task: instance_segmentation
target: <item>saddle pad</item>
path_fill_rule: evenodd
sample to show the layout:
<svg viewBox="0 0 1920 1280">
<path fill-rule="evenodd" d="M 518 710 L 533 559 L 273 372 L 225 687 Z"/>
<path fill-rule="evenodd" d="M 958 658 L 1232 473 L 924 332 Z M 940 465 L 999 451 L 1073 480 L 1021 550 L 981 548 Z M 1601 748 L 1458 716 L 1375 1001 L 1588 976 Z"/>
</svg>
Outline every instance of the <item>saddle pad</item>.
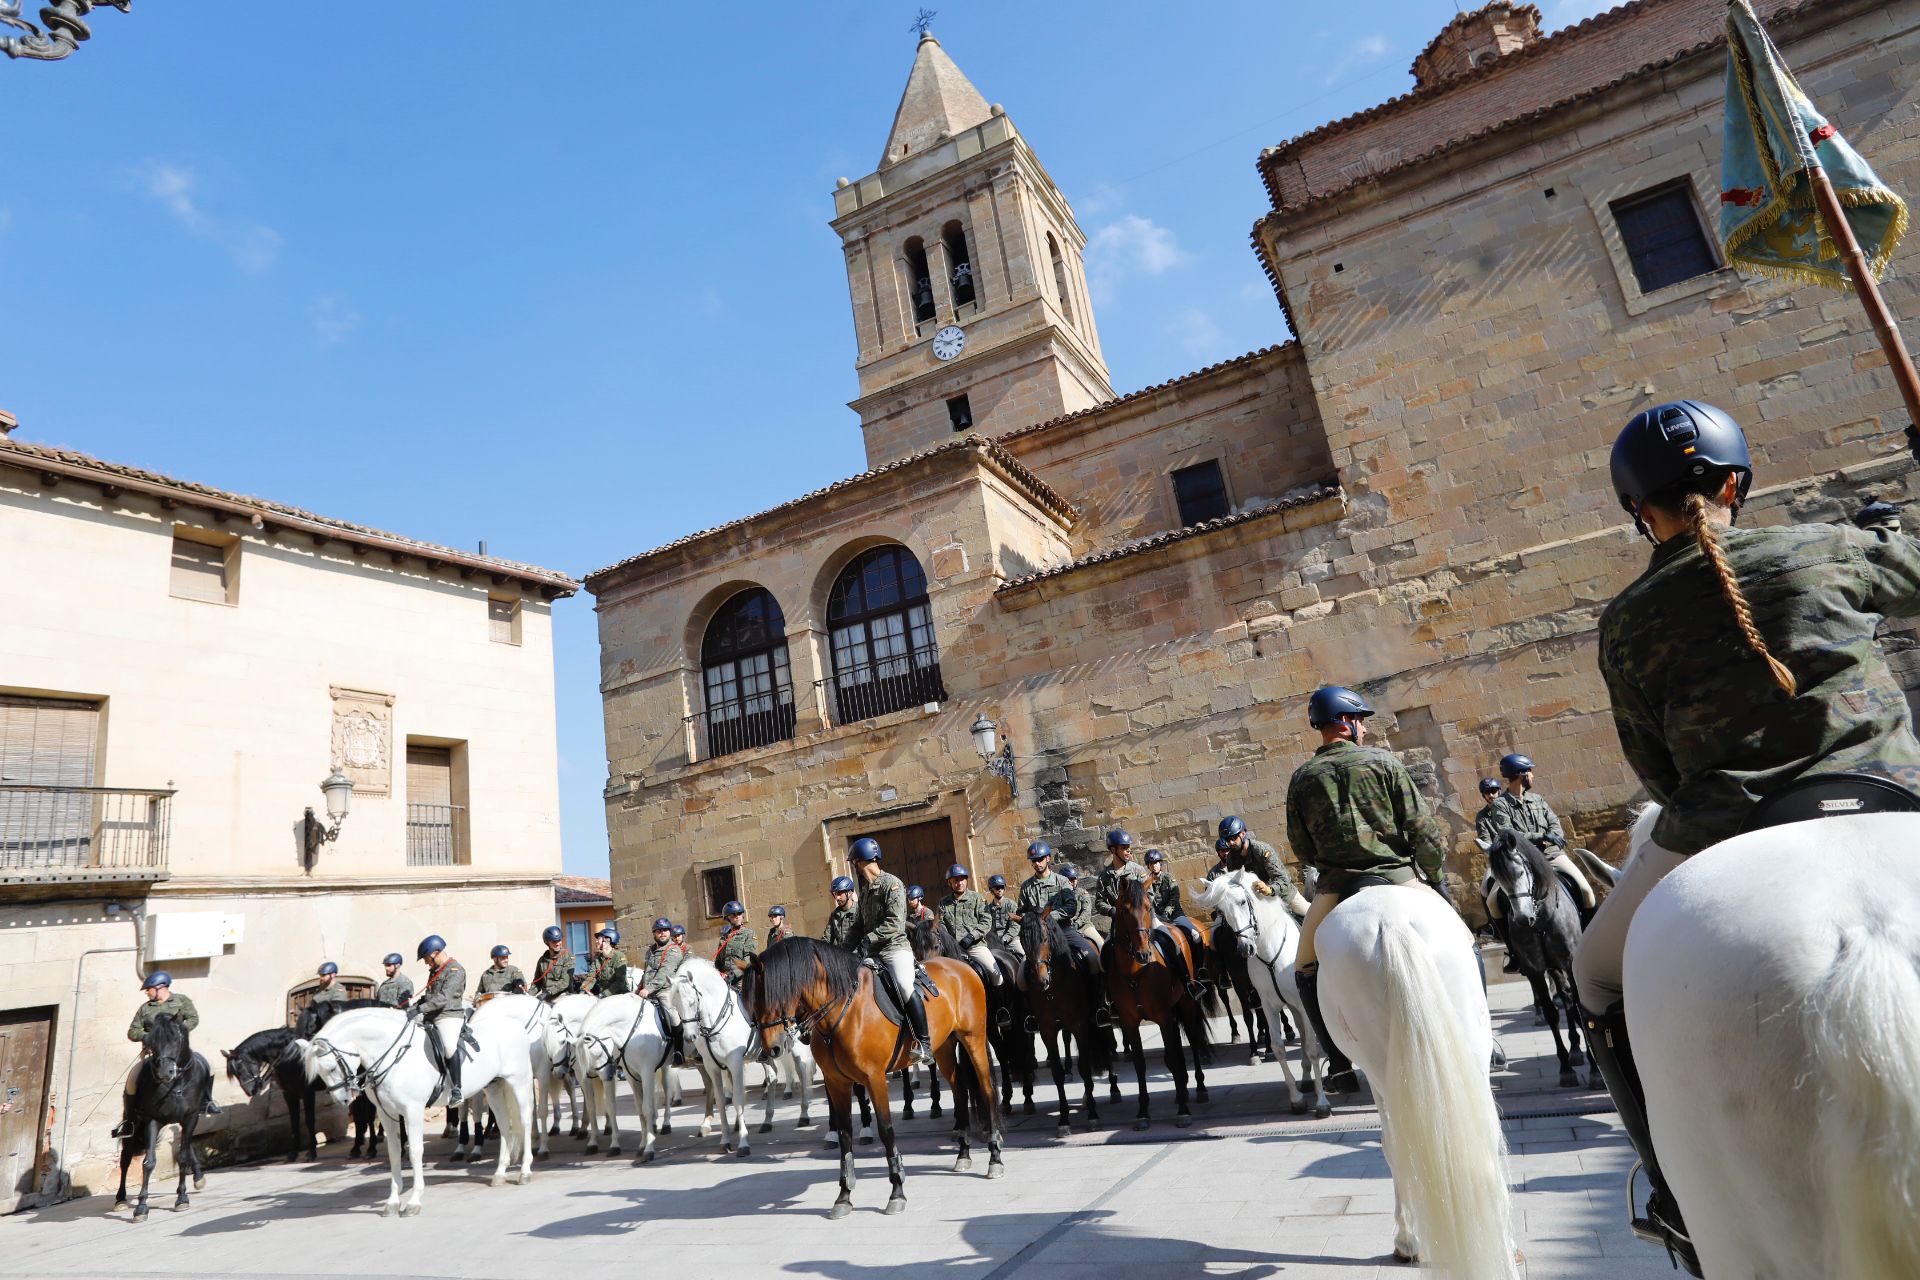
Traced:
<svg viewBox="0 0 1920 1280">
<path fill-rule="evenodd" d="M 1185 961 L 1179 950 L 1176 941 L 1161 927 L 1157 927 L 1152 930 L 1151 936 L 1155 947 L 1163 960 L 1170 968 L 1184 973 Z"/>
<path fill-rule="evenodd" d="M 895 1026 L 900 1026 L 904 1016 L 903 1012 L 891 989 L 892 984 L 877 961 L 869 959 L 863 962 L 874 974 L 872 985 L 876 1005 L 883 1016 Z M 924 966 L 915 965 L 915 983 L 924 1000 L 938 997 L 939 993 Z"/>
</svg>

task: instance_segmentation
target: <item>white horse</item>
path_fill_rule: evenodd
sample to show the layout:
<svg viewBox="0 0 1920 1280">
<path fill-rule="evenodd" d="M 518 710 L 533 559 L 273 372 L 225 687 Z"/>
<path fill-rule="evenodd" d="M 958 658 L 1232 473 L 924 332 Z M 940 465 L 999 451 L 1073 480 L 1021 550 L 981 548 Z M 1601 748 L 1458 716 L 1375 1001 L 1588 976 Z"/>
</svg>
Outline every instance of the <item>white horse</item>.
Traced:
<svg viewBox="0 0 1920 1280">
<path fill-rule="evenodd" d="M 327 1088 L 344 1108 L 356 1090 L 364 1091 L 379 1111 L 389 1135 L 390 1192 L 382 1216 L 415 1216 L 422 1209 L 424 1110 L 445 1096 L 442 1079 L 431 1063 L 424 1037 L 433 1032 L 397 1009 L 353 1009 L 333 1017 L 315 1039 L 294 1041 L 308 1079 Z M 467 1030 L 477 1045 L 460 1067 L 463 1092 L 484 1093 L 503 1130 L 498 1163 L 490 1185 L 504 1184 L 515 1153 L 520 1156 L 519 1184 L 531 1180 L 532 1072 L 525 1031 L 512 1010 L 483 1008 L 474 1013 Z M 413 1172 L 411 1195 L 402 1204 L 403 1165 L 399 1142 L 392 1139 L 403 1125 Z"/>
<path fill-rule="evenodd" d="M 756 1036 L 740 999 L 713 964 L 696 956 L 684 959 L 666 993 L 682 1023 L 684 1041 L 704 1064 L 710 1116 L 717 1095 L 723 1150 L 732 1150 L 743 1159 L 750 1154 L 745 1120 L 747 1055 Z M 703 1122 L 701 1136 L 708 1136 L 708 1126 Z M 729 1100 L 733 1119 L 728 1119 Z"/>
<path fill-rule="evenodd" d="M 551 1057 L 544 1095 L 545 1108 L 537 1117 L 546 1135 L 559 1134 L 561 1101 L 565 1098 L 569 1112 L 569 1137 L 584 1137 L 586 1133 L 581 1081 L 574 1062 L 575 1045 L 582 1027 L 597 998 L 589 993 L 570 993 L 548 1003 L 555 1028 L 555 1046 Z"/>
<path fill-rule="evenodd" d="M 1659 1155 L 1707 1276 L 1869 1280 L 1920 1276 L 1920 881 L 1915 875 L 1920 816 L 1889 813 L 1836 817 L 1773 827 L 1735 837 L 1694 856 L 1663 879 L 1635 913 L 1623 957 L 1627 1016 Z M 1646 842 L 1658 807 L 1641 815 L 1633 830 L 1632 849 Z"/>
<path fill-rule="evenodd" d="M 768 1066 L 770 1072 L 762 1089 L 763 1115 L 758 1131 L 764 1134 L 773 1132 L 774 1090 L 776 1082 L 784 1083 L 782 1098 L 792 1098 L 797 1088 L 800 1101 L 799 1117 L 795 1128 L 811 1128 L 810 1099 L 816 1066 L 809 1046 L 787 1027 L 780 1038 L 781 1056 Z"/>
<path fill-rule="evenodd" d="M 574 1053 L 585 1086 L 589 1154 L 599 1151 L 598 1115 L 605 1115 L 610 1131 L 609 1155 L 620 1155 L 621 1139 L 616 1110 L 617 1092 L 616 1066 L 625 1071 L 642 1129 L 641 1163 L 650 1162 L 656 1155 L 656 1108 L 662 1094 L 658 1079 L 667 1056 L 667 1038 L 660 1014 L 653 1002 L 632 993 L 600 997 L 584 1022 Z"/>
<path fill-rule="evenodd" d="M 1382 1145 L 1394 1181 L 1396 1223 L 1395 1258 L 1407 1262 L 1425 1255 L 1439 1274 L 1459 1280 L 1510 1280 L 1517 1276 L 1504 1137 L 1486 1074 L 1493 1038 L 1472 938 L 1457 913 L 1437 894 L 1421 886 L 1381 886 L 1362 890 L 1334 908 L 1318 927 L 1319 993 L 1330 1033 L 1366 1073 L 1381 1111 Z"/>
<path fill-rule="evenodd" d="M 1315 1117 L 1327 1118 L 1332 1108 L 1324 1089 L 1320 1049 L 1297 989 L 1294 972 L 1300 937 L 1299 926 L 1277 897 L 1259 895 L 1252 887 L 1257 877 L 1243 870 L 1195 884 L 1192 895 L 1196 906 L 1219 911 L 1248 961 L 1248 974 L 1271 1026 L 1282 1026 L 1282 1008 L 1292 1010 L 1294 1025 L 1300 1028 L 1303 1076 L 1312 1078 Z M 1291 1113 L 1300 1114 L 1307 1110 L 1306 1092 L 1297 1083 L 1283 1047 L 1274 1053 L 1286 1083 Z"/>
<path fill-rule="evenodd" d="M 534 1092 L 534 1155 L 540 1159 L 548 1156 L 547 1128 L 539 1123 L 551 1108 L 557 1115 L 557 1103 L 551 1099 L 555 1080 L 564 1080 L 554 1063 L 564 1061 L 568 1039 L 566 1029 L 551 1006 L 533 995 L 502 993 L 489 996 L 477 1002 L 480 1007 L 496 1005 L 520 1021 L 527 1037 Z M 479 1159 L 485 1133 L 480 1096 L 468 1096 L 466 1102 L 472 1151 L 458 1144 L 451 1160 Z"/>
</svg>

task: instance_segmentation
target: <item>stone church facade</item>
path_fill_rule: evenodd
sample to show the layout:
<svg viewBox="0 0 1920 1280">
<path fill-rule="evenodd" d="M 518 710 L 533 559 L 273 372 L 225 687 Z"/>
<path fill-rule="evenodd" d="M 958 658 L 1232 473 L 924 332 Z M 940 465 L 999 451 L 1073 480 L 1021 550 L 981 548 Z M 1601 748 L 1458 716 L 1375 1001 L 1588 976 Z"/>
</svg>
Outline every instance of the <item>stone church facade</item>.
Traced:
<svg viewBox="0 0 1920 1280">
<path fill-rule="evenodd" d="M 817 933 L 850 840 L 878 834 L 895 869 L 936 896 L 948 861 L 1015 879 L 1036 836 L 1090 866 L 1110 824 L 1166 849 L 1183 880 L 1210 864 L 1213 823 L 1230 812 L 1281 844 L 1286 779 L 1309 751 L 1305 697 L 1329 680 L 1357 685 L 1456 831 L 1466 872 L 1474 782 L 1507 750 L 1533 754 L 1544 790 L 1580 836 L 1605 848 L 1640 792 L 1619 754 L 1593 659 L 1598 610 L 1645 562 L 1605 480 L 1612 435 L 1639 407 L 1689 394 L 1725 405 L 1750 426 L 1760 470 L 1749 520 L 1841 519 L 1870 497 L 1904 498 L 1913 489 L 1896 389 L 1852 297 L 1735 273 L 1713 242 L 1724 56 L 1720 0 L 1644 0 L 1544 38 L 1533 6 L 1492 3 L 1451 21 L 1416 62 L 1413 92 L 1262 153 L 1258 165 L 1272 203 L 1252 236 L 1294 340 L 1115 397 L 1097 337 L 1073 212 L 1005 111 L 987 103 L 930 35 L 922 40 L 878 170 L 834 192 L 852 302 L 868 472 L 589 574 L 601 620 L 614 898 L 627 925 L 662 912 L 711 937 L 721 901 L 786 905 L 797 927 Z M 1806 86 L 1896 189 L 1920 191 L 1920 0 L 1772 2 L 1758 7 Z M 984 768 L 969 731 L 984 716 L 1013 751 L 1015 789 Z M 1907 247 L 1896 256 L 1886 292 L 1902 316 L 1915 310 Z M 1889 632 L 1902 676 L 1920 684 L 1910 633 Z"/>
</svg>

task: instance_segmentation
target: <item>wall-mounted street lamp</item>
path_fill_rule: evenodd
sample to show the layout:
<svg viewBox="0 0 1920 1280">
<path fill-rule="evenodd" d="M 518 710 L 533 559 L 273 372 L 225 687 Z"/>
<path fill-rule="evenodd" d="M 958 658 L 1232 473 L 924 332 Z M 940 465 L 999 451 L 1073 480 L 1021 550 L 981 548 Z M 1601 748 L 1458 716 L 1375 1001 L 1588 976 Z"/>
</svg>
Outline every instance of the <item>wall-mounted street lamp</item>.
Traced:
<svg viewBox="0 0 1920 1280">
<path fill-rule="evenodd" d="M 85 19 L 93 8 L 114 8 L 124 13 L 129 11 L 132 0 L 52 0 L 39 9 L 39 19 L 45 30 L 21 16 L 24 0 L 0 0 L 0 25 L 27 33 L 21 36 L 0 35 L 0 52 L 12 58 L 55 60 L 66 58 L 91 34 Z"/>
<path fill-rule="evenodd" d="M 1004 780 L 1009 787 L 1010 799 L 1018 799 L 1018 787 L 1014 764 L 1015 758 L 1010 739 L 996 751 L 997 725 L 982 713 L 969 730 L 975 749 L 984 762 L 987 772 Z"/>
<path fill-rule="evenodd" d="M 330 825 L 319 820 L 311 806 L 305 810 L 303 825 L 303 840 L 306 868 L 310 872 L 313 867 L 319 850 L 324 844 L 337 839 L 342 825 L 349 812 L 354 783 L 336 766 L 326 779 L 320 784 Z"/>
</svg>

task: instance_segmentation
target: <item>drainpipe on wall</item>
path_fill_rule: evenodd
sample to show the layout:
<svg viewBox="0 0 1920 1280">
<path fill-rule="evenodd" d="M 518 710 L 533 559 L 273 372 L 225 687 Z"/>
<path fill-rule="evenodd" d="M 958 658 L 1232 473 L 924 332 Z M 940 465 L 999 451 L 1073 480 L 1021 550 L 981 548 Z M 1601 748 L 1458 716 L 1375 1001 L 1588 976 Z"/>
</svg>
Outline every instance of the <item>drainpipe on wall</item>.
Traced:
<svg viewBox="0 0 1920 1280">
<path fill-rule="evenodd" d="M 72 1004 L 72 1024 L 69 1028 L 59 1149 L 61 1177 L 65 1185 L 58 1188 L 39 1184 L 36 1191 L 43 1196 L 61 1193 L 72 1187 L 69 1136 L 73 1108 L 72 1097 L 72 1079 L 81 1025 L 80 1010 L 85 961 L 89 956 L 128 953 L 134 956 L 137 976 L 144 979 L 144 923 L 146 906 L 143 900 L 130 910 L 117 903 L 105 904 L 108 917 L 125 912 L 134 926 L 135 941 L 133 946 L 94 948 L 82 952 L 76 962 Z"/>
</svg>

